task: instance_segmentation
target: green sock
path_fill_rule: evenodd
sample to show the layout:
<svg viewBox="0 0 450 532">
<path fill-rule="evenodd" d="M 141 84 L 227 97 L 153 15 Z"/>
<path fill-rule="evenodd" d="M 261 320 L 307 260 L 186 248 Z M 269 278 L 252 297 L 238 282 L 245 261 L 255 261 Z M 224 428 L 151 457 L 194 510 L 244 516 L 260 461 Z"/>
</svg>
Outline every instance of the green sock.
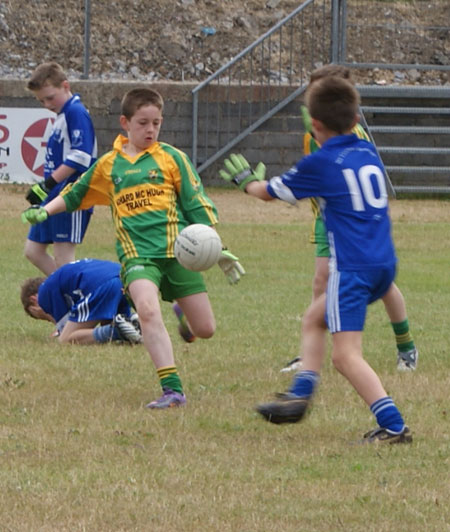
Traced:
<svg viewBox="0 0 450 532">
<path fill-rule="evenodd" d="M 409 323 L 407 318 L 403 321 L 398 323 L 391 323 L 395 336 L 397 347 L 400 352 L 406 352 L 416 348 L 411 334 L 409 328 Z"/>
<path fill-rule="evenodd" d="M 165 366 L 167 367 L 162 367 L 157 370 L 157 373 L 159 377 L 161 386 L 163 388 L 168 388 L 176 392 L 183 394 L 183 390 L 181 380 L 177 372 L 176 366 Z"/>
</svg>

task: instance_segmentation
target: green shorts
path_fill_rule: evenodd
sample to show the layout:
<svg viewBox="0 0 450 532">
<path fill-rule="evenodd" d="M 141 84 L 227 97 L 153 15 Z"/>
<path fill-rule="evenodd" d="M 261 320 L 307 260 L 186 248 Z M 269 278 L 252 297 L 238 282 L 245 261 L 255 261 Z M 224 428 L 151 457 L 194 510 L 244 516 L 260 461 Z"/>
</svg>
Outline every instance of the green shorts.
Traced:
<svg viewBox="0 0 450 532">
<path fill-rule="evenodd" d="M 176 299 L 190 295 L 207 291 L 203 277 L 201 273 L 188 270 L 181 266 L 175 258 L 152 259 L 137 258 L 126 261 L 122 266 L 121 273 L 121 279 L 126 291 L 130 283 L 139 279 L 147 279 L 153 282 L 159 287 L 162 299 L 165 301 L 172 301 Z"/>
<path fill-rule="evenodd" d="M 323 219 L 319 215 L 315 218 L 312 238 L 312 242 L 316 244 L 316 248 L 315 257 L 330 257 L 330 253 L 329 246 L 326 229 Z"/>
</svg>

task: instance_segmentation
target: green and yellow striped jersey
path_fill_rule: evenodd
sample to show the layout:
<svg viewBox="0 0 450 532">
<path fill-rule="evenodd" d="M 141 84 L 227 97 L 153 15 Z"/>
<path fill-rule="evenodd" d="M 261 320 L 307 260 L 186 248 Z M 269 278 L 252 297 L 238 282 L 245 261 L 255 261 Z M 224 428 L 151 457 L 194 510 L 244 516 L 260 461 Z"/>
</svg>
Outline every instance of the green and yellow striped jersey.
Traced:
<svg viewBox="0 0 450 532">
<path fill-rule="evenodd" d="M 123 147 L 129 140 L 120 134 L 115 141 L 112 150 L 104 155 L 73 185 L 65 188 L 62 193 L 68 212 L 83 209 L 96 205 L 110 205 L 116 236 L 116 252 L 121 263 L 131 258 L 174 258 L 173 246 L 178 233 L 185 227 L 193 223 L 201 223 L 214 226 L 218 221 L 216 207 L 205 192 L 199 176 L 188 156 L 180 150 L 166 143 L 156 142 L 147 149 L 133 157 L 126 154 Z"/>
</svg>

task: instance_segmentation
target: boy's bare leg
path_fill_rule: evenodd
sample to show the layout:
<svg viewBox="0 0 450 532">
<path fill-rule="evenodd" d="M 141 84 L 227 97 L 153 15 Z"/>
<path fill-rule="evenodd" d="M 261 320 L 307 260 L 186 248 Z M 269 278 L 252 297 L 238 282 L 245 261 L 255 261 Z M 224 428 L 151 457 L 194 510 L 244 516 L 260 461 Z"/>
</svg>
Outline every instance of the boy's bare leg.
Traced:
<svg viewBox="0 0 450 532">
<path fill-rule="evenodd" d="M 326 292 L 329 273 L 329 257 L 315 257 L 315 269 L 312 286 L 312 301 L 313 301 Z"/>
<path fill-rule="evenodd" d="M 329 271 L 329 258 L 325 257 L 315 256 L 315 270 L 312 285 L 312 304 L 321 296 L 326 293 Z M 297 356 L 290 361 L 281 371 L 282 372 L 295 371 L 301 367 L 304 367 L 303 362 L 303 356 Z M 305 320 L 309 311 L 309 308 L 303 317 L 302 322 L 304 327 Z"/>
<path fill-rule="evenodd" d="M 390 319 L 397 345 L 397 369 L 400 371 L 414 371 L 417 367 L 419 353 L 409 329 L 409 325 L 404 297 L 402 293 L 395 283 L 392 283 L 389 289 L 382 299 L 387 313 Z"/>
<path fill-rule="evenodd" d="M 143 338 L 143 342 L 157 370 L 158 368 L 175 365 L 172 344 L 167 330 L 162 317 L 159 299 L 159 288 L 152 282 L 145 279 L 139 279 L 130 283 L 128 290 L 139 318 Z"/>
<path fill-rule="evenodd" d="M 57 242 L 53 244 L 53 248 L 54 260 L 57 268 L 74 261 L 75 257 L 76 248 L 77 244 L 70 242 Z"/>
<path fill-rule="evenodd" d="M 47 276 L 57 269 L 57 266 L 55 260 L 52 256 L 47 253 L 48 244 L 44 244 L 35 242 L 27 239 L 25 243 L 24 252 L 25 257 L 36 267 Z"/>
<path fill-rule="evenodd" d="M 321 368 L 326 354 L 327 330 L 325 319 L 326 294 L 324 293 L 313 301 L 305 313 L 302 319 L 301 351 L 302 365 L 302 370 L 320 373 Z"/>
<path fill-rule="evenodd" d="M 377 374 L 363 358 L 362 353 L 362 331 L 344 331 L 333 334 L 333 344 L 332 357 L 333 363 L 336 368 L 353 386 L 358 393 L 369 406 L 379 399 L 387 395 Z"/>
<path fill-rule="evenodd" d="M 66 344 L 71 343 L 87 345 L 96 343 L 93 333 L 95 326 L 100 322 L 96 321 L 89 321 L 80 323 L 68 321 L 65 325 L 58 339 L 61 344 Z"/>
<path fill-rule="evenodd" d="M 206 292 L 202 292 L 177 299 L 177 302 L 185 315 L 190 329 L 194 336 L 205 339 L 212 337 L 216 328 L 216 324 L 212 308 L 208 296 Z"/>
<path fill-rule="evenodd" d="M 391 323 L 398 323 L 404 321 L 407 317 L 406 307 L 403 295 L 395 283 L 392 283 L 387 293 L 383 296 L 382 300 L 385 306 L 388 315 L 390 319 Z"/>
</svg>

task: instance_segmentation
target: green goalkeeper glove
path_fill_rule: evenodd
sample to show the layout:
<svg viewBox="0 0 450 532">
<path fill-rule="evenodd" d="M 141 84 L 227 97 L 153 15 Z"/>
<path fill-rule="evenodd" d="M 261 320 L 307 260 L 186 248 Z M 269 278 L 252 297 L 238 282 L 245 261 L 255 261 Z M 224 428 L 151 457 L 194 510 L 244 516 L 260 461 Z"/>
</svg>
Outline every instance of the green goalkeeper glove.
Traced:
<svg viewBox="0 0 450 532">
<path fill-rule="evenodd" d="M 34 184 L 28 191 L 26 196 L 26 200 L 32 205 L 37 205 L 43 202 L 47 198 L 50 191 L 58 184 L 54 178 L 50 176 L 42 182 Z"/>
<path fill-rule="evenodd" d="M 313 133 L 312 126 L 312 122 L 311 117 L 308 110 L 306 106 L 302 105 L 301 108 L 301 115 L 305 131 L 310 133 L 312 134 Z"/>
<path fill-rule="evenodd" d="M 225 169 L 219 170 L 219 174 L 225 181 L 232 182 L 237 185 L 240 189 L 245 191 L 246 185 L 253 181 L 261 181 L 265 179 L 266 167 L 261 161 L 253 172 L 250 165 L 243 155 L 239 154 L 231 154 L 229 159 L 225 159 L 224 162 Z"/>
<path fill-rule="evenodd" d="M 245 275 L 245 271 L 241 264 L 238 262 L 238 258 L 225 248 L 222 251 L 221 257 L 218 261 L 218 264 L 224 273 L 228 280 L 229 284 L 236 284 L 240 280 L 241 276 Z"/>
<path fill-rule="evenodd" d="M 21 217 L 23 223 L 29 223 L 33 225 L 43 222 L 47 219 L 49 215 L 47 211 L 42 207 L 38 205 L 33 205 L 22 212 Z"/>
</svg>

